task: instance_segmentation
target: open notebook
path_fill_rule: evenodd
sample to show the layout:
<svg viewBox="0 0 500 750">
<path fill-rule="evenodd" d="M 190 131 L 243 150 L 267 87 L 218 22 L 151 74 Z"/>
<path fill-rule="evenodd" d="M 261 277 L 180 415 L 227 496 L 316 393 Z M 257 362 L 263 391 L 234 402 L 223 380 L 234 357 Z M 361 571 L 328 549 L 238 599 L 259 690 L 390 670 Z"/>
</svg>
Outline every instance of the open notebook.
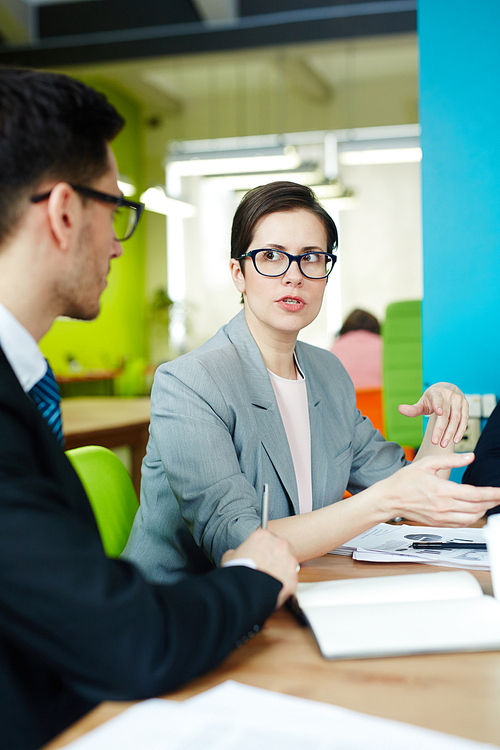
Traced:
<svg viewBox="0 0 500 750">
<path fill-rule="evenodd" d="M 500 602 L 484 593 L 473 575 L 465 571 L 445 572 L 364 578 L 299 584 L 297 591 L 298 606 L 312 631 L 322 654 L 326 659 L 361 658 L 439 652 L 500 650 Z"/>
</svg>

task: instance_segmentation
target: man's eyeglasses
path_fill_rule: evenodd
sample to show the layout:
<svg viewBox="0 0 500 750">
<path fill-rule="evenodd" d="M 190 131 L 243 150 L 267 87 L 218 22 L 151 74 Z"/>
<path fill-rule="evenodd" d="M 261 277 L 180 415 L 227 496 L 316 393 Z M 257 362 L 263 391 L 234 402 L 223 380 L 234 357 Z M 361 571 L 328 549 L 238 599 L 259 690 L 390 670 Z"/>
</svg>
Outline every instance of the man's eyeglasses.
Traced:
<svg viewBox="0 0 500 750">
<path fill-rule="evenodd" d="M 115 235 L 115 239 L 120 242 L 124 241 L 130 238 L 134 232 L 145 206 L 141 203 L 131 201 L 123 197 L 110 194 L 99 191 L 86 187 L 68 183 L 75 191 L 81 195 L 103 203 L 115 205 L 113 222 Z M 49 198 L 51 191 L 43 194 L 33 196 L 30 198 L 31 202 L 36 203 L 43 201 Z"/>
<path fill-rule="evenodd" d="M 336 255 L 330 253 L 320 252 L 307 252 L 300 255 L 292 255 L 283 251 L 279 251 L 272 249 L 254 249 L 238 257 L 237 259 L 251 258 L 255 268 L 258 273 L 264 276 L 271 277 L 278 277 L 285 274 L 293 261 L 297 262 L 299 269 L 303 276 L 310 279 L 322 279 L 328 277 L 333 268 L 337 259 Z"/>
</svg>

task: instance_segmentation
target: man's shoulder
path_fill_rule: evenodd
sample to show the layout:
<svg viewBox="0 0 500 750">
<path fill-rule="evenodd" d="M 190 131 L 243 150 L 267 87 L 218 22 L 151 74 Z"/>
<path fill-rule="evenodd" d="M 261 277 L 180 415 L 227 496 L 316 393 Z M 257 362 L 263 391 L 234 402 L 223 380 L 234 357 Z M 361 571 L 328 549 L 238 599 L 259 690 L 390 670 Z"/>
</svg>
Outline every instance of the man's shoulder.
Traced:
<svg viewBox="0 0 500 750">
<path fill-rule="evenodd" d="M 0 402 L 12 407 L 19 404 L 26 404 L 25 394 L 17 377 L 3 349 L 0 344 Z"/>
</svg>

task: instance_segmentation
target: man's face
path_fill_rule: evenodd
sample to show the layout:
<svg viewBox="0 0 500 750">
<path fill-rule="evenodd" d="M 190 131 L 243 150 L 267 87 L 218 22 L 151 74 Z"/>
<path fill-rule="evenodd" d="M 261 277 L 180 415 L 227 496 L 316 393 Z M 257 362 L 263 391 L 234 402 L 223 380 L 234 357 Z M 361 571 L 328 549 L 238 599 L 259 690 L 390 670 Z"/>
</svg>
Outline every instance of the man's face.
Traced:
<svg viewBox="0 0 500 750">
<path fill-rule="evenodd" d="M 121 245 L 115 238 L 113 227 L 114 206 L 89 199 L 84 206 L 85 223 L 81 229 L 75 245 L 73 262 L 70 275 L 65 280 L 63 294 L 65 316 L 85 320 L 92 320 L 98 316 L 100 309 L 100 297 L 107 285 L 107 277 L 110 270 L 110 262 L 112 258 L 119 257 L 123 251 Z M 118 172 L 115 158 L 108 145 L 109 168 L 106 173 L 89 187 L 107 193 L 119 196 L 121 195 L 117 182 Z"/>
</svg>

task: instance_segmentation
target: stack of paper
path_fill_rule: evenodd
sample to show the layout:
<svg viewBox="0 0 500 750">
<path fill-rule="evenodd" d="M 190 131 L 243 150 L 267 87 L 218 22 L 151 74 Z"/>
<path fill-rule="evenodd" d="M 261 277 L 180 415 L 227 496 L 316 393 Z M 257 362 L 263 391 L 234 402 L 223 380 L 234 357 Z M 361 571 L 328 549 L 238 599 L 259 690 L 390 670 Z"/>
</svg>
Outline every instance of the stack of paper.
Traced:
<svg viewBox="0 0 500 750">
<path fill-rule="evenodd" d="M 278 750 L 303 750 L 308 747 L 317 750 L 386 750 L 390 748 L 404 748 L 410 750 L 483 750 L 492 746 L 418 727 L 367 715 L 330 705 L 302 699 L 229 681 L 182 703 L 155 699 L 138 704 L 79 739 L 66 746 L 68 750 L 144 750 L 252 750 L 269 747 Z"/>
<path fill-rule="evenodd" d="M 413 542 L 434 542 L 477 543 L 486 543 L 482 529 L 474 528 L 438 528 L 404 525 L 394 525 L 382 523 L 361 534 L 332 551 L 332 554 L 352 554 L 353 559 L 376 562 L 415 562 L 441 566 L 465 568 L 479 570 L 489 570 L 489 559 L 487 550 L 467 549 L 412 549 Z"/>
</svg>

